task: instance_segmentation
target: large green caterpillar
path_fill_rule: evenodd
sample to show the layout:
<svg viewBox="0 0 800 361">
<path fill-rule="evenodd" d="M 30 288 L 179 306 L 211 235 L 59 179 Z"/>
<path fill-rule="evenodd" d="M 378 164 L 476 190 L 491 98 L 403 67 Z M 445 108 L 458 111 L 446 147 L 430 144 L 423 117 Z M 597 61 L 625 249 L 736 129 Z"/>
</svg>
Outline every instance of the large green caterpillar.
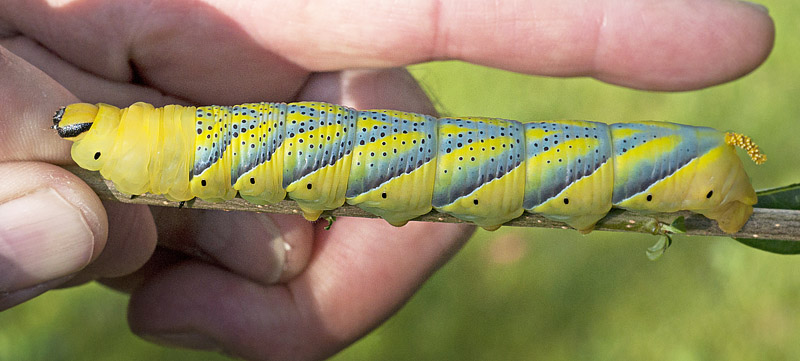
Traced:
<svg viewBox="0 0 800 361">
<path fill-rule="evenodd" d="M 716 220 L 723 231 L 733 234 L 742 227 L 751 214 L 757 198 L 733 146 L 743 147 L 757 164 L 766 159 L 748 137 L 707 128 L 660 122 L 607 124 L 585 121 L 552 121 L 524 123 L 494 118 L 441 118 L 390 110 L 359 110 L 321 102 L 292 103 L 255 103 L 232 106 L 166 106 L 160 109 L 140 102 L 123 109 L 104 104 L 77 103 L 58 110 L 53 123 L 60 136 L 73 141 L 72 157 L 83 169 L 98 170 L 122 192 L 130 194 L 154 193 L 179 202 L 197 197 L 209 201 L 225 201 L 238 195 L 256 204 L 274 203 L 288 196 L 297 202 L 307 219 L 316 220 L 324 210 L 334 209 L 348 202 L 376 214 L 397 227 L 433 208 L 491 230 L 529 210 L 587 232 L 614 206 L 642 212 L 672 212 L 686 209 Z"/>
</svg>

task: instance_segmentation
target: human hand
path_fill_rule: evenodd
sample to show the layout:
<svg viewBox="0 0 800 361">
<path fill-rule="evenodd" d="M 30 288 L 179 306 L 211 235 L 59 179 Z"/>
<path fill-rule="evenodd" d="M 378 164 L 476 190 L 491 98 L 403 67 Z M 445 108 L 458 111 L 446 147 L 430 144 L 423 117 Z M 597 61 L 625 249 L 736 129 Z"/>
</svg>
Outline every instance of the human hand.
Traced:
<svg viewBox="0 0 800 361">
<path fill-rule="evenodd" d="M 38 1 L 7 1 L 0 5 L 0 45 L 11 51 L 0 52 L 0 172 L 4 185 L 0 194 L 0 291 L 17 291 L 0 297 L 0 308 L 10 307 L 52 287 L 77 284 L 94 279 L 132 293 L 129 318 L 133 331 L 155 341 L 199 348 L 219 349 L 246 358 L 320 358 L 336 352 L 380 323 L 402 304 L 432 272 L 456 251 L 471 231 L 467 226 L 412 223 L 400 229 L 372 220 L 338 219 L 329 232 L 293 216 L 208 212 L 153 208 L 101 202 L 78 178 L 47 163 L 68 164 L 68 143 L 57 138 L 47 124 L 55 108 L 78 100 L 126 105 L 139 100 L 160 104 L 179 102 L 230 104 L 251 101 L 323 100 L 362 108 L 390 108 L 429 113 L 434 109 L 405 71 L 390 68 L 426 60 L 455 58 L 526 73 L 564 76 L 587 75 L 613 83 L 644 89 L 679 90 L 700 88 L 740 77 L 761 63 L 771 48 L 773 31 L 770 19 L 753 7 L 725 0 L 615 2 L 573 5 L 568 1 L 534 1 L 500 6 L 486 1 L 416 2 L 402 5 L 367 1 L 336 9 L 337 2 L 319 1 L 305 6 L 267 1 L 215 1 L 206 5 L 188 1 L 154 2 L 74 1 L 54 8 Z M 219 265 L 212 265 L 169 250 L 193 250 L 211 256 Z M 356 67 L 389 68 L 384 70 L 341 71 Z"/>
</svg>

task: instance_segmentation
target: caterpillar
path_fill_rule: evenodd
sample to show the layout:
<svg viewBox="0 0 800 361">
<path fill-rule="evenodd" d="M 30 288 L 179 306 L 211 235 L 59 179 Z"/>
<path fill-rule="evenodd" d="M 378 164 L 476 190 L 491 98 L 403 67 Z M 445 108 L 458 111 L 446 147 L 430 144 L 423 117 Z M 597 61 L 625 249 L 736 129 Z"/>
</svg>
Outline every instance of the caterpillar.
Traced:
<svg viewBox="0 0 800 361">
<path fill-rule="evenodd" d="M 316 220 L 323 211 L 337 208 L 347 202 L 379 216 L 397 227 L 434 209 L 492 230 L 526 212 L 538 213 L 587 233 L 613 206 L 639 212 L 669 212 L 689 210 L 715 220 L 724 232 L 737 233 L 750 216 L 757 197 L 734 147 L 743 148 L 758 165 L 767 159 L 748 137 L 734 133 L 724 133 L 711 128 L 650 121 L 610 124 L 576 120 L 545 121 L 524 123 L 496 118 L 443 118 L 391 110 L 360 110 L 322 102 L 252 103 L 230 106 L 191 106 L 169 105 L 159 108 L 141 102 L 122 109 L 110 105 L 78 103 L 59 109 L 53 120 L 58 135 L 74 142 L 70 151 L 75 162 L 83 168 L 96 171 L 113 182 L 119 191 L 134 195 L 146 193 L 161 194 L 173 202 L 198 198 L 216 203 L 238 196 L 256 204 L 274 203 L 288 197 L 296 201 L 307 220 Z"/>
</svg>

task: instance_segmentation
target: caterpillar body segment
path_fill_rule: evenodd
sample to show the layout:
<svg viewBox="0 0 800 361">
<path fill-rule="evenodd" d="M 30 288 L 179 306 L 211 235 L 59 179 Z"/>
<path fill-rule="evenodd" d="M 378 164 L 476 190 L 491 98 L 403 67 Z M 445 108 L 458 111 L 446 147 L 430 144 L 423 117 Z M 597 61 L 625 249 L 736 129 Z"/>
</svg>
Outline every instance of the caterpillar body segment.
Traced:
<svg viewBox="0 0 800 361">
<path fill-rule="evenodd" d="M 524 208 L 528 211 L 547 215 L 551 218 L 568 224 L 581 231 L 590 231 L 594 224 L 608 213 L 612 205 L 611 199 L 614 174 L 611 137 L 608 124 L 585 121 L 560 121 L 558 122 L 537 122 L 525 124 L 526 150 L 526 175 Z"/>
<path fill-rule="evenodd" d="M 438 120 L 431 116 L 395 111 L 363 111 L 359 113 L 356 131 L 356 136 L 346 194 L 346 203 L 356 205 L 387 220 L 391 224 L 398 226 L 404 225 L 408 220 L 427 213 L 431 211 L 436 172 L 437 168 Z"/>
<path fill-rule="evenodd" d="M 235 181 L 232 186 L 239 194 L 243 198 L 254 204 L 265 204 L 278 202 L 286 197 L 286 192 L 283 187 L 284 153 L 286 104 L 270 103 L 260 103 L 251 105 L 246 104 L 239 106 L 233 111 L 232 128 L 234 132 L 234 140 L 231 146 L 231 156 L 234 160 L 231 169 L 231 180 Z M 200 108 L 198 112 L 204 110 Z"/>
<path fill-rule="evenodd" d="M 350 170 L 355 134 L 356 119 L 358 114 L 356 110 L 346 107 L 324 103 L 293 103 L 288 105 L 286 120 L 286 143 L 284 150 L 283 186 L 291 198 L 296 201 L 307 219 L 316 220 L 323 211 L 337 208 L 344 204 Z"/>
<path fill-rule="evenodd" d="M 740 160 L 736 155 L 734 146 L 726 141 L 726 134 L 708 127 L 695 127 L 659 122 L 642 122 L 637 123 L 611 125 L 611 133 L 614 144 L 614 171 L 615 177 L 612 202 L 617 207 L 644 212 L 674 212 L 680 210 L 690 210 L 716 220 L 720 228 L 727 233 L 736 233 L 752 214 L 752 206 L 758 200 Z"/>
<path fill-rule="evenodd" d="M 522 124 L 514 121 L 498 119 L 464 118 L 441 118 L 439 122 L 439 140 L 437 166 L 432 205 L 437 211 L 447 213 L 489 229 L 496 228 L 503 223 L 520 216 L 523 212 L 522 206 L 524 196 L 525 170 L 522 166 L 524 154 L 524 133 Z"/>
<path fill-rule="evenodd" d="M 324 210 L 335 209 L 346 202 L 361 207 L 397 226 L 434 209 L 492 230 L 527 211 L 541 214 L 587 233 L 613 206 L 641 212 L 695 211 L 717 221 L 723 232 L 736 233 L 748 219 L 757 198 L 734 148 L 743 147 L 758 164 L 766 159 L 749 138 L 733 133 L 724 133 L 708 128 L 658 122 L 607 124 L 585 121 L 554 121 L 525 123 L 495 118 L 441 118 L 390 110 L 359 110 L 316 101 L 292 103 L 254 103 L 231 106 L 184 107 L 173 104 L 159 109 L 140 102 L 122 110 L 106 104 L 72 104 L 55 115 L 54 127 L 62 137 L 73 141 L 72 157 L 83 169 L 98 170 L 122 192 L 164 194 L 169 200 L 184 201 L 197 197 L 209 201 L 225 201 L 237 195 L 256 204 L 273 203 L 288 197 L 296 201 L 308 220 L 316 220 Z"/>
</svg>

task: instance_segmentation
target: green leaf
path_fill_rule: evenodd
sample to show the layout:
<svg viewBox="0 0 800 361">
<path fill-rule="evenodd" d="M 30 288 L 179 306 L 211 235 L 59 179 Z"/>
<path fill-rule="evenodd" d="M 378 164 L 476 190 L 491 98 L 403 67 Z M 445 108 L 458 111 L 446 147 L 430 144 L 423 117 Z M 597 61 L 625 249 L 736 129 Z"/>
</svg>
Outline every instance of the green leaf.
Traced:
<svg viewBox="0 0 800 361">
<path fill-rule="evenodd" d="M 776 240 L 768 240 L 748 238 L 734 238 L 739 242 L 748 246 L 765 251 L 778 254 L 791 255 L 800 254 L 800 242 L 796 241 Z"/>
<path fill-rule="evenodd" d="M 685 219 L 683 216 L 679 216 L 669 225 L 662 225 L 660 230 L 667 232 L 675 234 L 679 234 L 686 233 Z"/>
<path fill-rule="evenodd" d="M 650 247 L 646 250 L 646 254 L 648 258 L 653 261 L 656 260 L 662 256 L 670 246 L 672 244 L 672 240 L 670 236 L 666 234 L 660 236 L 658 241 L 654 245 Z"/>
<path fill-rule="evenodd" d="M 781 209 L 800 210 L 800 183 L 787 186 L 763 190 L 757 192 L 758 196 L 758 203 L 753 207 L 762 208 Z"/>
<path fill-rule="evenodd" d="M 323 228 L 326 230 L 330 230 L 330 229 L 335 221 L 336 220 L 336 216 L 332 215 L 327 215 L 323 218 L 327 221 L 328 221 L 328 225 Z"/>
<path fill-rule="evenodd" d="M 794 184 L 792 185 L 770 189 L 757 192 L 758 196 L 758 201 L 755 207 L 762 208 L 800 210 L 800 184 Z M 794 254 L 800 254 L 800 242 L 796 241 L 760 239 L 752 238 L 734 238 L 739 242 L 754 248 L 773 253 L 789 255 Z"/>
</svg>

